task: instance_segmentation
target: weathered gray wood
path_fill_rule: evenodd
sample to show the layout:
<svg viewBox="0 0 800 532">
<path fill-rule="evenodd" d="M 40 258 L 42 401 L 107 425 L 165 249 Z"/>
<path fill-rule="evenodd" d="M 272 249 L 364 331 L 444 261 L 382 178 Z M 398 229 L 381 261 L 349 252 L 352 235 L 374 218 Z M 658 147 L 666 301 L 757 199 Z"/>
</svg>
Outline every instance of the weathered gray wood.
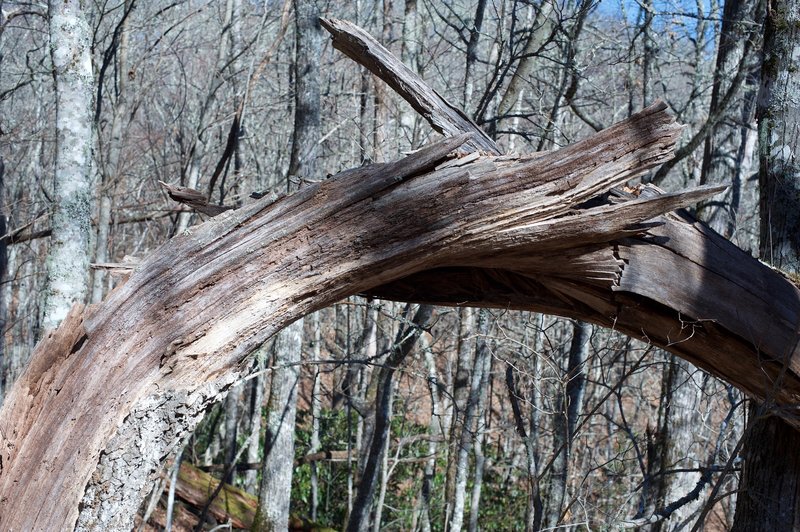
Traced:
<svg viewBox="0 0 800 532">
<path fill-rule="evenodd" d="M 108 505 L 108 510 L 95 512 L 103 521 L 81 523 L 81 528 L 124 528 L 138 505 L 148 474 L 200 417 L 207 405 L 241 374 L 250 352 L 280 328 L 309 312 L 345 297 L 428 269 L 461 263 L 497 262 L 505 252 L 514 257 L 548 239 L 538 224 L 574 217 L 576 205 L 598 190 L 617 185 L 669 156 L 680 128 L 669 118 L 662 103 L 573 148 L 531 159 L 510 160 L 485 157 L 463 167 L 433 170 L 469 139 L 465 135 L 448 139 L 397 162 L 355 169 L 270 204 L 263 201 L 221 214 L 166 243 L 138 266 L 129 280 L 98 307 L 73 315 L 61 330 L 38 348 L 28 369 L 12 389 L 0 413 L 2 471 L 0 475 L 0 529 L 72 529 L 85 484 L 100 459 L 108 481 L 93 482 L 94 495 L 88 493 L 83 504 Z M 619 205 L 597 218 L 598 227 L 624 227 L 626 214 Z M 606 235 L 582 223 L 573 235 L 580 242 L 602 243 Z M 642 213 L 634 202 L 629 223 L 637 223 L 675 205 L 651 202 L 652 212 Z M 9 511 L 17 500 L 39 501 L 39 514 Z M 130 449 L 130 440 L 148 439 L 135 456 Z"/>
<path fill-rule="evenodd" d="M 199 212 L 213 217 L 227 210 L 230 210 L 234 207 L 228 206 L 210 204 L 206 195 L 197 190 L 187 187 L 172 185 L 159 181 L 159 185 L 164 189 L 172 200 L 186 205 Z"/>
<path fill-rule="evenodd" d="M 413 106 L 416 111 L 429 121 L 435 130 L 449 136 L 470 132 L 476 134 L 463 149 L 469 150 L 480 150 L 490 154 L 499 154 L 500 152 L 494 142 L 460 109 L 452 105 L 426 84 L 419 76 L 400 61 L 363 29 L 349 22 L 336 19 L 321 19 L 321 24 L 332 35 L 334 47 L 364 66 L 381 79 Z"/>
<path fill-rule="evenodd" d="M 150 475 L 205 411 L 243 372 L 251 352 L 273 333 L 307 313 L 357 292 L 419 301 L 529 309 L 585 319 L 648 340 L 710 370 L 756 396 L 773 398 L 778 406 L 796 408 L 800 394 L 800 379 L 793 368 L 798 348 L 789 331 L 796 332 L 800 292 L 782 276 L 749 258 L 699 224 L 663 213 L 711 194 L 715 189 L 590 206 L 584 202 L 669 159 L 680 130 L 660 103 L 624 122 L 559 151 L 519 158 L 482 156 L 468 163 L 446 164 L 473 137 L 462 135 L 426 148 L 400 161 L 351 170 L 270 204 L 265 200 L 222 214 L 164 244 L 140 264 L 129 280 L 97 307 L 73 311 L 61 327 L 43 340 L 0 411 L 0 530 L 69 530 L 75 526 L 80 500 L 84 507 L 78 529 L 128 529 Z M 708 301 L 729 307 L 747 299 L 780 302 L 780 318 L 769 332 L 779 340 L 767 341 L 750 311 L 720 312 Z M 661 291 L 651 287 L 678 271 L 698 278 L 697 267 L 712 268 L 718 279 L 684 288 L 680 274 Z M 37 512 L 14 511 L 20 500 Z M 99 471 L 84 494 L 89 477 Z"/>
<path fill-rule="evenodd" d="M 586 319 L 617 328 L 625 327 L 621 315 L 632 314 L 618 300 L 630 301 L 638 310 L 628 334 L 665 346 L 760 398 L 783 394 L 782 384 L 800 376 L 800 361 L 794 360 L 800 309 L 797 290 L 781 275 L 759 263 L 707 227 L 697 223 L 685 213 L 680 216 L 671 215 L 652 223 L 645 238 L 634 238 L 643 233 L 653 201 L 672 202 L 671 210 L 690 198 L 686 194 L 650 196 L 626 202 L 622 219 L 608 215 L 621 206 L 612 205 L 524 226 L 525 239 L 538 232 L 537 245 L 493 258 L 493 251 L 518 241 L 514 230 L 501 230 L 487 250 L 472 259 L 459 257 L 461 266 L 473 265 L 484 269 L 457 270 L 465 289 L 450 283 L 452 271 L 440 270 L 432 276 L 426 274 L 374 289 L 372 294 L 419 301 L 458 304 L 468 301 L 502 307 L 519 300 L 519 307 Z M 432 89 L 363 30 L 346 21 L 323 21 L 338 48 L 395 88 L 417 110 L 430 108 Z M 475 123 L 462 121 L 463 112 L 422 113 L 436 130 L 446 132 L 475 131 Z M 580 195 L 588 199 L 605 189 L 586 178 L 578 187 L 566 177 L 549 192 L 578 202 Z M 738 367 L 719 368 L 719 349 L 737 349 L 745 361 L 730 357 Z M 647 327 L 637 322 L 648 312 L 660 314 L 659 303 L 670 311 Z M 600 233 L 617 242 L 604 247 L 584 246 Z M 515 162 L 534 161 L 545 154 L 535 153 Z M 521 206 L 542 213 L 543 203 Z M 712 333 L 709 344 L 697 341 L 701 334 Z M 791 392 L 780 400 L 789 405 L 796 400 Z M 570 147 L 560 152 L 568 165 Z M 454 167 L 463 165 L 459 159 L 446 164 Z M 688 192 L 698 199 L 705 191 Z M 582 143 L 585 153 L 595 149 Z M 642 171 L 652 167 L 642 160 Z M 455 109 L 446 101 L 442 108 Z M 718 338 L 733 332 L 735 337 Z M 514 214 L 526 216 L 520 209 Z"/>
</svg>

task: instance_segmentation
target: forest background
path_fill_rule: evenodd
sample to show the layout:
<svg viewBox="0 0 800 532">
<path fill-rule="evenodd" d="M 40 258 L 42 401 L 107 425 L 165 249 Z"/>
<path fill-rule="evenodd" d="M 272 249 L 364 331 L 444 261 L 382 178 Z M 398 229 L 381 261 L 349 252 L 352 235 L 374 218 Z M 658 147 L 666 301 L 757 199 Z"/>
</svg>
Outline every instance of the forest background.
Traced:
<svg viewBox="0 0 800 532">
<path fill-rule="evenodd" d="M 724 196 L 693 208 L 693 214 L 755 256 L 759 249 L 758 162 L 755 114 L 761 73 L 764 6 L 755 1 L 640 2 L 362 0 L 348 3 L 317 0 L 122 2 L 96 0 L 81 3 L 91 61 L 91 240 L 86 253 L 85 302 L 99 302 L 147 252 L 209 217 L 172 202 L 158 181 L 201 190 L 214 205 L 239 206 L 253 193 L 282 195 L 351 167 L 395 159 L 438 138 L 425 121 L 382 82 L 332 48 L 317 17 L 351 20 L 370 32 L 448 100 L 463 108 L 507 153 L 555 150 L 628 117 L 660 97 L 685 128 L 676 158 L 641 179 L 671 192 L 699 184 L 729 184 Z M 250 378 L 238 384 L 178 449 L 169 470 L 154 476 L 151 496 L 141 511 L 141 525 L 185 529 L 242 518 L 230 509 L 216 510 L 188 492 L 189 476 L 209 472 L 252 495 L 247 501 L 272 528 L 297 527 L 416 530 L 555 528 L 586 529 L 645 526 L 657 530 L 732 528 L 740 475 L 740 444 L 746 422 L 746 400 L 737 389 L 652 346 L 582 322 L 511 310 L 422 307 L 354 297 L 301 320 L 265 344 L 254 361 Z M 46 5 L 0 0 L 0 148 L 4 254 L 0 310 L 3 331 L 0 397 L 13 384 L 50 321 L 47 284 L 58 148 L 52 31 Z"/>
</svg>

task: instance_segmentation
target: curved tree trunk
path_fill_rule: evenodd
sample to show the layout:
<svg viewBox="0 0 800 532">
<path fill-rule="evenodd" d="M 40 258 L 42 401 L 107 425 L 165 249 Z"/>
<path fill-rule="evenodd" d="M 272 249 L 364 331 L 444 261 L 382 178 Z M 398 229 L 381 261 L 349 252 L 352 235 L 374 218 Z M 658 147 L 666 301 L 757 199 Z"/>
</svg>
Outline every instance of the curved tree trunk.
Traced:
<svg viewBox="0 0 800 532">
<path fill-rule="evenodd" d="M 102 305 L 83 314 L 76 309 L 65 324 L 41 343 L 29 367 L 9 394 L 0 417 L 3 440 L 0 493 L 15 496 L 0 503 L 0 529 L 69 529 L 74 525 L 84 486 L 99 462 L 98 479 L 83 499 L 84 527 L 125 528 L 138 506 L 147 480 L 163 458 L 199 420 L 204 410 L 245 370 L 249 354 L 274 332 L 309 312 L 355 293 L 434 267 L 462 263 L 494 265 L 502 248 L 512 254 L 551 239 L 555 233 L 530 228 L 528 220 L 551 218 L 552 226 L 584 228 L 573 235 L 578 242 L 628 234 L 625 228 L 688 200 L 671 196 L 588 210 L 584 215 L 568 216 L 570 203 L 584 201 L 607 181 L 614 185 L 667 156 L 678 130 L 660 107 L 572 148 L 526 161 L 487 159 L 463 169 L 456 166 L 434 171 L 467 137 L 452 138 L 398 162 L 352 170 L 269 205 L 265 201 L 221 214 L 189 233 L 173 238 L 150 256 Z M 41 513 L 7 511 L 11 500 L 34 500 L 42 496 Z M 570 200 L 547 194 L 576 182 Z M 438 204 L 419 211 L 420 197 L 436 197 Z M 51 444 L 40 434 L 63 434 L 63 439 Z M 586 217 L 598 219 L 601 235 L 586 222 Z"/>
<path fill-rule="evenodd" d="M 400 161 L 353 169 L 270 204 L 267 199 L 222 214 L 159 247 L 99 307 L 74 308 L 59 329 L 46 335 L 0 411 L 0 529 L 33 530 L 108 529 L 129 529 L 149 478 L 213 403 L 247 370 L 250 354 L 275 332 L 310 312 L 354 293 L 393 296 L 397 299 L 518 308 L 565 315 L 604 325 L 663 346 L 760 397 L 770 396 L 780 405 L 794 405 L 800 393 L 800 362 L 794 340 L 800 307 L 800 292 L 782 276 L 745 254 L 704 226 L 683 215 L 657 216 L 706 197 L 719 189 L 708 188 L 677 194 L 635 198 L 612 192 L 609 201 L 587 201 L 663 162 L 672 152 L 680 129 L 659 103 L 613 127 L 561 150 L 525 157 L 459 156 L 473 137 L 464 134 L 428 147 Z"/>
</svg>

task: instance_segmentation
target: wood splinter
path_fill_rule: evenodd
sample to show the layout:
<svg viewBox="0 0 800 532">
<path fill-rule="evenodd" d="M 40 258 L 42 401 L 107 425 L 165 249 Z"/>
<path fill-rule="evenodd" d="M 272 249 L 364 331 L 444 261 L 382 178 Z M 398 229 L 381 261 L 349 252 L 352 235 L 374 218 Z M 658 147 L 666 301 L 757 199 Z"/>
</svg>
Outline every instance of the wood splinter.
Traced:
<svg viewBox="0 0 800 532">
<path fill-rule="evenodd" d="M 158 182 L 167 193 L 172 200 L 190 207 L 194 210 L 208 216 L 213 217 L 225 211 L 233 209 L 235 207 L 223 205 L 216 205 L 209 203 L 206 195 L 197 190 L 187 187 L 175 185 L 171 185 L 159 180 Z"/>
</svg>

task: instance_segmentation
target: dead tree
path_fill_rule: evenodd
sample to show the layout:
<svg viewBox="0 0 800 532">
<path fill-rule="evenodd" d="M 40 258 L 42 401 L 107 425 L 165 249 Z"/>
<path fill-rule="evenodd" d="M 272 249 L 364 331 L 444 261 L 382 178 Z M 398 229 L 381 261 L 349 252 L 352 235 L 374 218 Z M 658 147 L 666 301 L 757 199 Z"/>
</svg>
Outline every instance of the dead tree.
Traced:
<svg viewBox="0 0 800 532">
<path fill-rule="evenodd" d="M 268 337 L 303 315 L 356 293 L 416 302 L 526 309 L 578 318 L 616 329 L 668 349 L 778 407 L 796 407 L 800 386 L 796 336 L 800 291 L 780 273 L 760 263 L 685 214 L 669 213 L 722 190 L 714 186 L 672 194 L 631 196 L 611 190 L 670 158 L 681 130 L 660 102 L 619 124 L 558 151 L 515 157 L 468 153 L 486 141 L 470 133 L 447 138 L 401 160 L 349 170 L 272 203 L 266 199 L 221 214 L 163 244 L 138 266 L 135 272 L 100 305 L 74 309 L 61 326 L 43 339 L 0 410 L 0 530 L 129 529 L 151 475 L 206 411 L 247 370 L 249 355 Z M 348 24 L 328 20 L 338 46 L 347 38 Z M 370 51 L 361 45 L 353 54 L 362 56 Z"/>
</svg>

